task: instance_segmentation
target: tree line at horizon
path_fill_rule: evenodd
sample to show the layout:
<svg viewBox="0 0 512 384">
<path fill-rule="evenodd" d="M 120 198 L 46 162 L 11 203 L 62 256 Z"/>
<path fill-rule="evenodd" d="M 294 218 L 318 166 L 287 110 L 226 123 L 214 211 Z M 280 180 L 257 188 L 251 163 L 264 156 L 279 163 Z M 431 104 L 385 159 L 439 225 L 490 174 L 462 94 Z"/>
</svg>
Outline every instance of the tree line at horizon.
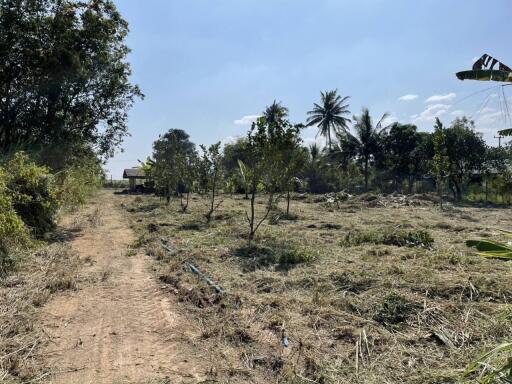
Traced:
<svg viewBox="0 0 512 384">
<path fill-rule="evenodd" d="M 218 169 L 217 188 L 229 192 L 245 193 L 247 197 L 254 188 L 271 193 L 299 191 L 317 193 L 346 191 L 352 193 L 374 191 L 408 193 L 437 190 L 440 195 L 449 191 L 454 200 L 461 200 L 467 193 L 470 185 L 485 186 L 488 193 L 491 186 L 502 195 L 508 195 L 512 175 L 510 171 L 511 152 L 509 146 L 496 148 L 486 144 L 480 133 L 476 132 L 474 122 L 465 117 L 456 118 L 448 127 L 436 118 L 433 132 L 420 132 L 415 125 L 398 123 L 384 124 L 387 113 L 375 121 L 367 108 L 363 108 L 361 114 L 349 118 L 348 96 L 341 97 L 336 90 L 321 92 L 321 101 L 313 105 L 304 124 L 292 124 L 288 119 L 288 110 L 282 103 L 274 101 L 252 125 L 247 135 L 227 144 L 220 151 L 220 143 L 216 144 L 216 165 Z M 171 129 L 154 143 L 153 156 L 144 166 L 155 182 L 156 191 L 170 199 L 173 194 L 182 195 L 183 191 L 203 191 L 199 173 L 204 172 L 195 147 L 184 130 Z M 274 164 L 280 151 L 286 155 L 289 162 L 281 164 L 281 175 L 262 175 L 255 185 L 248 185 L 245 180 L 248 173 L 258 165 L 251 158 L 251 153 L 254 149 L 253 135 L 256 130 L 275 147 L 269 155 L 270 160 L 260 157 L 261 164 Z M 325 138 L 327 144 L 322 149 L 317 143 L 305 146 L 300 136 L 302 129 L 311 126 L 317 127 L 319 135 Z M 275 137 L 276 132 L 289 131 L 293 127 L 293 143 L 284 149 L 279 148 L 281 137 Z M 282 183 L 275 182 L 274 178 L 283 178 Z M 209 152 L 202 146 L 204 154 Z"/>
</svg>

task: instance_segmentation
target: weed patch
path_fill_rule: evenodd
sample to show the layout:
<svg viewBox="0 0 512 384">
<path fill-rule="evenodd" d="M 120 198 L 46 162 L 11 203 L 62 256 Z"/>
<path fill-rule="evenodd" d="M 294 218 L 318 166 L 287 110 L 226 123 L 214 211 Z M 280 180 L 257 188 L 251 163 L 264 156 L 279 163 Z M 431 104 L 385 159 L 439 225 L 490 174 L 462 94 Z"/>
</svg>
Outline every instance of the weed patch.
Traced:
<svg viewBox="0 0 512 384">
<path fill-rule="evenodd" d="M 418 310 L 418 306 L 414 303 L 394 292 L 385 297 L 377 311 L 373 317 L 374 320 L 386 326 L 393 328 L 397 325 L 406 321 L 408 317 Z"/>
<path fill-rule="evenodd" d="M 264 245 L 258 245 L 244 246 L 235 250 L 234 254 L 244 260 L 246 268 L 253 269 L 260 267 L 267 267 L 273 265 L 280 267 L 291 267 L 303 263 L 311 262 L 314 258 L 314 254 L 309 248 L 293 243 L 284 243 L 273 241 L 267 243 Z"/>
<path fill-rule="evenodd" d="M 341 246 L 357 246 L 363 244 L 377 244 L 390 245 L 400 247 L 413 247 L 430 248 L 433 244 L 434 240 L 432 236 L 429 232 L 421 230 L 417 231 L 393 230 L 386 230 L 382 231 L 373 231 L 353 232 L 349 232 L 341 242 Z"/>
</svg>

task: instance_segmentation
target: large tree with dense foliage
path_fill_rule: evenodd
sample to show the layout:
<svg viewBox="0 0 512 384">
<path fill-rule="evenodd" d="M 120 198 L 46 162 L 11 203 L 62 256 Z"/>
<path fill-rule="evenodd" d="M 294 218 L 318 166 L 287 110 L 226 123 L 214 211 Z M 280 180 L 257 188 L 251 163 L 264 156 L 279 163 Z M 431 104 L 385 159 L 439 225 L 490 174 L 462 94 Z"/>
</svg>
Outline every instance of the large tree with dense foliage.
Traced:
<svg viewBox="0 0 512 384">
<path fill-rule="evenodd" d="M 136 97 L 142 96 L 138 87 L 129 82 L 131 70 L 126 60 L 129 50 L 125 44 L 128 26 L 111 0 L 76 1 L 72 0 L 5 0 L 0 3 L 0 150 L 4 152 L 22 148 L 42 151 L 43 161 L 56 168 L 61 168 L 69 155 L 79 148 L 89 148 L 101 156 L 110 156 L 127 134 L 127 112 Z"/>
<path fill-rule="evenodd" d="M 474 130 L 474 122 L 464 117 L 458 118 L 447 128 L 444 131 L 446 138 L 446 154 L 448 158 L 449 166 L 449 177 L 450 185 L 454 198 L 458 200 L 462 198 L 462 189 L 469 180 L 471 173 L 482 171 L 482 167 L 485 161 L 487 151 L 485 142 L 482 137 L 482 135 Z"/>
<path fill-rule="evenodd" d="M 329 150 L 332 150 L 332 137 L 337 133 L 343 132 L 347 131 L 350 119 L 344 116 L 350 114 L 348 102 L 349 96 L 341 97 L 336 90 L 321 92 L 321 104 L 314 103 L 314 106 L 312 110 L 308 112 L 307 126 L 311 126 L 316 125 L 319 129 L 319 134 L 326 138 Z"/>
<path fill-rule="evenodd" d="M 401 188 L 404 181 L 408 181 L 408 191 L 411 192 L 414 178 L 420 174 L 424 169 L 422 160 L 424 159 L 425 155 L 422 150 L 424 135 L 418 132 L 416 125 L 406 124 L 394 123 L 383 133 L 382 144 L 382 166 L 393 175 Z"/>
</svg>

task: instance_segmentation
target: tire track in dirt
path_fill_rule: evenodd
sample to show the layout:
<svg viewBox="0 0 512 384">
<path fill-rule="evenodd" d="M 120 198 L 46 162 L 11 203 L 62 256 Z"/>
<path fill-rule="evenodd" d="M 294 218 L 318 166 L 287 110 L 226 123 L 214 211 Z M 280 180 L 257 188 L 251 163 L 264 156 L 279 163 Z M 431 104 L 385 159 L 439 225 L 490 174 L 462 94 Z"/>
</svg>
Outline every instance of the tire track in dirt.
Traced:
<svg viewBox="0 0 512 384">
<path fill-rule="evenodd" d="M 135 237 L 116 201 L 122 198 L 105 191 L 96 198 L 96 203 L 86 208 L 85 214 L 100 214 L 99 224 L 82 230 L 78 236 L 69 242 L 85 263 L 79 278 L 79 291 L 57 297 L 48 304 L 44 311 L 44 325 L 51 337 L 51 341 L 42 356 L 52 373 L 47 382 L 87 384 L 91 383 L 141 383 L 152 379 L 168 377 L 172 382 L 193 383 L 204 379 L 204 360 L 193 344 L 194 331 L 179 310 L 174 298 L 165 296 L 149 270 L 150 259 L 141 253 L 129 257 L 127 250 Z"/>
</svg>

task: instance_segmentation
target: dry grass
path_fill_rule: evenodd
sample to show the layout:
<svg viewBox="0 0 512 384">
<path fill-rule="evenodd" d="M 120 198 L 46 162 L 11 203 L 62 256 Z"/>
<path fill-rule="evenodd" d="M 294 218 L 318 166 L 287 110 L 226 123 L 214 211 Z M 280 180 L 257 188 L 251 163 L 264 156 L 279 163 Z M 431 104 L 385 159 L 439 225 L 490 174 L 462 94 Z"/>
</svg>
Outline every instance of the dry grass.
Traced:
<svg viewBox="0 0 512 384">
<path fill-rule="evenodd" d="M 0 281 L 0 382 L 13 383 L 24 382 L 45 374 L 40 369 L 37 353 L 40 346 L 47 342 L 48 338 L 40 324 L 39 315 L 41 307 L 45 304 L 52 294 L 61 291 L 76 288 L 76 283 L 79 260 L 70 250 L 68 246 L 55 244 L 50 246 L 46 246 L 29 255 L 23 255 L 23 263 L 18 266 L 18 271 Z"/>
<path fill-rule="evenodd" d="M 187 214 L 180 213 L 178 206 L 167 207 L 155 197 L 143 197 L 126 204 L 130 218 L 139 234 L 137 245 L 146 247 L 148 253 L 155 258 L 155 271 L 171 295 L 176 295 L 203 331 L 196 345 L 211 353 L 203 368 L 212 379 L 222 382 L 357 383 L 454 383 L 460 381 L 462 369 L 482 352 L 512 336 L 510 313 L 512 263 L 478 257 L 464 246 L 465 239 L 476 237 L 500 238 L 498 228 L 509 228 L 509 209 L 457 207 L 441 212 L 424 198 L 418 206 L 401 206 L 396 202 L 371 205 L 356 198 L 335 204 L 308 195 L 292 203 L 293 220 L 273 219 L 259 230 L 254 247 L 248 248 L 246 239 L 247 227 L 243 212 L 248 203 L 240 197 L 226 197 L 217 218 L 208 225 L 204 223 L 204 201 L 194 195 Z M 227 294 L 221 296 L 184 266 L 190 261 L 224 288 Z M 396 233 L 397 228 L 408 240 L 433 238 L 434 242 L 422 247 L 422 241 L 399 243 L 372 240 L 382 238 L 382 234 Z M 371 241 L 346 242 L 347 236 L 364 233 L 375 234 Z M 166 239 L 170 253 L 162 248 L 161 239 Z M 264 198 L 257 207 L 263 211 Z"/>
</svg>

